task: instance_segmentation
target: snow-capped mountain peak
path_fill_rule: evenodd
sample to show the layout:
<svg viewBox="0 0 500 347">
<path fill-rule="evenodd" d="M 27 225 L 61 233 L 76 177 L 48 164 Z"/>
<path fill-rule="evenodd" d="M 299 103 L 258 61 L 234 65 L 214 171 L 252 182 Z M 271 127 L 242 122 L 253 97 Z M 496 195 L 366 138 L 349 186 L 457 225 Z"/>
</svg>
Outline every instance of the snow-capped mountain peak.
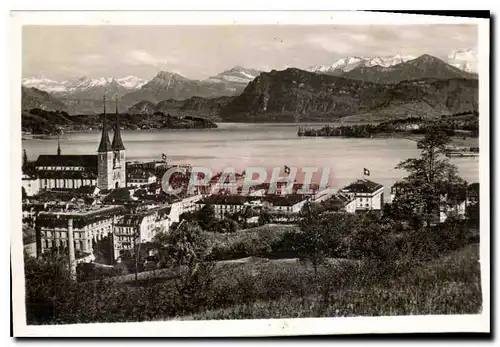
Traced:
<svg viewBox="0 0 500 347">
<path fill-rule="evenodd" d="M 308 69 L 308 71 L 315 72 L 347 72 L 352 70 L 360 66 L 372 67 L 375 66 L 389 67 L 411 60 L 415 58 L 414 56 L 406 55 L 402 55 L 398 54 L 398 55 L 382 57 L 362 57 L 354 56 L 342 58 L 337 60 L 330 65 L 317 66 L 313 66 Z"/>
<path fill-rule="evenodd" d="M 67 84 L 67 81 L 60 82 L 50 79 L 43 77 L 31 77 L 22 79 L 22 85 L 29 88 L 36 88 L 44 91 L 51 92 L 64 92 L 66 89 L 65 85 Z"/>
<path fill-rule="evenodd" d="M 134 90 L 139 88 L 144 85 L 147 81 L 143 79 L 133 76 L 128 76 L 116 79 L 111 77 L 89 78 L 85 76 L 67 80 L 59 81 L 54 80 L 43 77 L 34 77 L 24 78 L 22 81 L 22 85 L 26 87 L 33 87 L 47 92 L 59 94 L 70 94 L 90 91 L 97 88 L 102 89 L 108 88 L 113 89 L 119 88 L 127 90 Z"/>
<path fill-rule="evenodd" d="M 143 79 L 133 76 L 127 76 L 122 78 L 116 79 L 116 82 L 120 85 L 128 89 L 137 89 L 143 86 L 147 81 Z"/>
<path fill-rule="evenodd" d="M 456 67 L 462 70 L 473 73 L 477 73 L 477 67 L 478 61 L 477 52 L 472 49 L 463 49 L 461 50 L 455 50 L 451 52 L 448 56 L 448 64 Z"/>
<path fill-rule="evenodd" d="M 213 83 L 230 82 L 234 83 L 247 84 L 256 78 L 261 72 L 261 71 L 253 69 L 245 68 L 241 66 L 236 66 L 220 73 L 215 76 L 208 77 L 208 81 Z"/>
</svg>

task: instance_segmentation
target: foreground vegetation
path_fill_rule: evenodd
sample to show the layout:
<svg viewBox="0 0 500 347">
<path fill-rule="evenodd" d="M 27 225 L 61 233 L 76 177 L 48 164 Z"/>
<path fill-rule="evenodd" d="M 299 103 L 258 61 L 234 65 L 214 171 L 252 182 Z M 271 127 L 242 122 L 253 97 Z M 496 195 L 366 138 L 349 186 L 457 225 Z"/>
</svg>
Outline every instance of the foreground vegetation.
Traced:
<svg viewBox="0 0 500 347">
<path fill-rule="evenodd" d="M 477 243 L 463 248 L 436 260 L 409 265 L 404 263 L 382 276 L 373 264 L 361 262 L 334 262 L 321 265 L 316 277 L 311 266 L 300 263 L 270 262 L 247 264 L 233 264 L 216 268 L 209 277 L 197 283 L 198 290 L 185 290 L 186 297 L 178 295 L 178 283 L 174 280 L 165 280 L 158 283 L 151 280 L 141 283 L 86 282 L 78 283 L 63 281 L 50 288 L 39 289 L 47 291 L 45 301 L 28 301 L 27 311 L 29 324 L 49 324 L 156 320 L 167 319 L 233 319 L 256 318 L 287 318 L 332 316 L 435 314 L 460 314 L 480 312 L 482 304 Z"/>
<path fill-rule="evenodd" d="M 256 276 L 251 280 L 255 283 L 246 288 L 246 293 L 236 305 L 182 317 L 187 320 L 196 319 L 233 319 L 328 317 L 445 314 L 457 314 L 478 313 L 481 309 L 481 298 L 480 273 L 478 258 L 478 245 L 474 244 L 433 261 L 423 262 L 411 268 L 402 265 L 392 275 L 381 279 L 370 264 L 343 263 L 331 265 L 322 265 L 316 279 L 312 271 L 302 265 L 276 264 L 265 270 L 266 278 Z M 278 290 L 279 286 L 284 286 L 285 290 Z"/>
</svg>

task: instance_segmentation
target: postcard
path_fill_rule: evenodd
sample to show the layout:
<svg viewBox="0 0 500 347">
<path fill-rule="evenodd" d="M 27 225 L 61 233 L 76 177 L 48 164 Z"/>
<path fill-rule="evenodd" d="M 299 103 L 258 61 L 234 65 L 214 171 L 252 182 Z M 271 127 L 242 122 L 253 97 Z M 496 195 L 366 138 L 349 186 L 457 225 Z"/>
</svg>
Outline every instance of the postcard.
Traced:
<svg viewBox="0 0 500 347">
<path fill-rule="evenodd" d="M 490 332 L 489 19 L 388 13 L 311 11 L 51 12 L 11 12 L 11 61 L 12 187 L 20 193 L 12 197 L 13 224 L 11 233 L 14 336 L 276 336 L 440 332 Z"/>
</svg>

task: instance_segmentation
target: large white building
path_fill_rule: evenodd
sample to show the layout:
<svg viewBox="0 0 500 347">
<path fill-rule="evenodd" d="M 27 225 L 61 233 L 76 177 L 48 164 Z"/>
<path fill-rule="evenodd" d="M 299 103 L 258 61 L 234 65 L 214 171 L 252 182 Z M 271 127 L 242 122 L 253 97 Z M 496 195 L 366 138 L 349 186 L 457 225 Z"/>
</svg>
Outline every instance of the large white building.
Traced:
<svg viewBox="0 0 500 347">
<path fill-rule="evenodd" d="M 282 212 L 299 213 L 310 198 L 309 196 L 301 194 L 289 194 L 285 195 L 267 195 L 262 198 L 263 203 L 269 207 L 273 210 L 278 212 Z"/>
<path fill-rule="evenodd" d="M 340 192 L 347 195 L 355 200 L 356 211 L 381 210 L 383 206 L 384 198 L 384 189 L 383 185 L 377 183 L 366 179 L 358 179 L 358 180 L 346 186 L 340 190 Z"/>
<path fill-rule="evenodd" d="M 211 206 L 214 210 L 215 218 L 220 219 L 224 218 L 226 215 L 230 215 L 238 212 L 242 212 L 246 206 L 252 206 L 256 202 L 260 202 L 262 198 L 257 196 L 231 195 L 220 195 L 214 194 L 204 198 L 196 203 L 199 209 L 203 208 L 205 206 Z"/>
<path fill-rule="evenodd" d="M 170 204 L 171 209 L 170 216 L 172 222 L 179 222 L 181 214 L 192 212 L 198 209 L 200 206 L 197 204 L 203 196 L 200 194 L 195 194 L 197 195 L 186 196 L 182 198 L 177 199 Z"/>
<path fill-rule="evenodd" d="M 45 211 L 38 213 L 35 220 L 35 225 L 37 249 L 37 255 L 40 255 L 49 250 L 56 249 L 62 250 L 68 246 L 69 232 L 73 232 L 74 250 L 86 253 L 93 253 L 93 243 L 112 233 L 115 220 L 125 213 L 124 206 L 91 206 L 89 207 L 81 207 L 73 211 L 69 208 L 59 210 Z M 71 219 L 73 224 L 68 223 Z"/>
</svg>

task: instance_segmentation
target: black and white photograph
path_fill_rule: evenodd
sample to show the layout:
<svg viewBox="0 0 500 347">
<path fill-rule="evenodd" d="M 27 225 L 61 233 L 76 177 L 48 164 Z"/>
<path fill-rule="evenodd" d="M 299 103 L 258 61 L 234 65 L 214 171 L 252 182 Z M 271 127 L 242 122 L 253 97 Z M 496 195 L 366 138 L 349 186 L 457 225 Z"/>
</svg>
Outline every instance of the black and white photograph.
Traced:
<svg viewBox="0 0 500 347">
<path fill-rule="evenodd" d="M 144 336 L 256 336 L 410 332 L 489 332 L 490 187 L 489 168 L 489 19 L 388 13 L 334 12 L 285 13 L 230 12 L 82 13 L 12 13 L 12 181 L 12 225 L 11 238 L 14 334 L 20 336 Z"/>
</svg>

